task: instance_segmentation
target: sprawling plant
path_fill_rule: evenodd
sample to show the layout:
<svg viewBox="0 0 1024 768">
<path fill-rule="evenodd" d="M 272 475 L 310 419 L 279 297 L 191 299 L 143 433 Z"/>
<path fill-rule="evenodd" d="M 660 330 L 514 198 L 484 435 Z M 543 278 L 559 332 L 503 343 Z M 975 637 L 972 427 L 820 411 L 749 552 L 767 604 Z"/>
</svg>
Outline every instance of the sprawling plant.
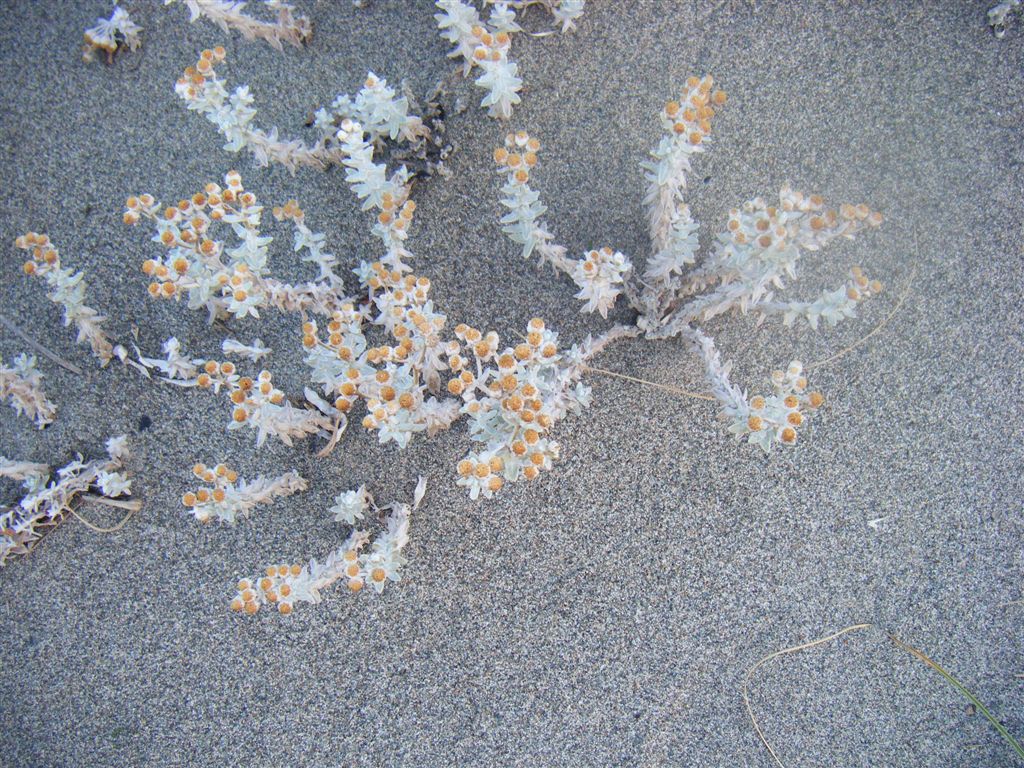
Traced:
<svg viewBox="0 0 1024 768">
<path fill-rule="evenodd" d="M 882 289 L 855 266 L 844 284 L 806 301 L 781 298 L 803 254 L 880 224 L 883 216 L 864 205 L 827 206 L 823 198 L 783 187 L 775 201 L 753 198 L 732 211 L 709 252 L 699 255 L 698 228 L 683 197 L 692 163 L 710 144 L 712 120 L 727 98 L 709 78 L 690 77 L 679 99 L 668 102 L 660 114 L 664 135 L 643 165 L 650 244 L 641 272 L 629 256 L 609 246 L 593 247 L 574 259 L 549 230 L 539 192 L 530 186 L 542 144 L 526 132 L 510 133 L 493 156 L 501 177 L 502 229 L 527 258 L 535 257 L 572 281 L 585 311 L 608 317 L 622 299 L 631 318 L 567 348 L 543 318 L 530 319 L 523 335 L 504 345 L 497 332 L 449 322 L 431 297 L 432 281 L 413 270 L 408 238 L 417 204 L 411 199 L 412 172 L 396 164 L 396 147 L 416 153 L 433 134 L 408 101 L 371 72 L 355 97 L 341 96 L 315 116 L 318 139 L 309 145 L 257 127 L 248 88 L 229 90 L 216 71 L 226 53 L 207 49 L 177 82 L 176 92 L 217 127 L 232 152 L 249 149 L 260 163 L 278 162 L 289 168 L 339 166 L 364 211 L 371 213 L 377 251 L 343 268 L 295 199 L 269 209 L 278 226 L 291 228 L 290 249 L 316 273 L 304 282 L 287 283 L 274 276 L 274 241 L 261 203 L 235 170 L 167 206 L 145 193 L 127 198 L 123 219 L 128 224 L 149 223 L 154 248 L 141 265 L 154 300 L 179 302 L 216 320 L 251 326 L 267 312 L 292 313 L 311 381 L 302 398 L 290 398 L 275 385 L 270 369 L 247 373 L 230 361 L 190 358 L 173 336 L 164 342 L 162 358 L 110 342 L 97 312 L 86 305 L 83 275 L 64 268 L 49 237 L 29 232 L 15 243 L 30 254 L 23 271 L 46 279 L 66 317 L 104 365 L 114 357 L 147 377 L 222 394 L 229 402 L 228 429 L 253 429 L 257 441 L 323 438 L 323 456 L 337 444 L 353 418 L 382 442 L 404 448 L 418 435 L 429 437 L 465 418 L 471 446 L 453 468 L 457 483 L 474 499 L 492 496 L 510 482 L 535 479 L 558 460 L 557 423 L 591 403 L 591 390 L 583 381 L 595 356 L 617 340 L 679 338 L 699 356 L 730 433 L 768 452 L 776 445 L 796 443 L 798 427 L 823 403 L 797 360 L 770 375 L 771 391 L 751 396 L 736 384 L 703 322 L 727 312 L 781 317 L 787 326 L 802 318 L 815 328 L 854 316 L 857 305 Z M 364 486 L 339 494 L 328 514 L 350 529 L 345 542 L 322 562 L 270 566 L 262 578 L 240 581 L 231 608 L 251 615 L 268 603 L 289 614 L 297 602 L 320 602 L 320 590 L 341 579 L 354 592 L 398 580 L 411 517 L 425 493 L 422 479 L 411 502 L 377 508 Z M 456 0 L 439 0 L 438 22 L 469 67 L 479 66 L 492 115 L 509 118 L 519 90 L 515 67 L 506 56 L 517 10 L 541 2 L 567 28 L 582 10 L 583 2 L 539 0 L 495 4 L 485 28 L 474 8 Z M 244 483 L 228 465 L 196 465 L 192 472 L 207 485 L 184 493 L 181 500 L 196 520 L 235 523 L 258 505 L 305 489 L 307 483 L 294 472 Z M 5 370 L 3 394 L 41 424 L 52 417 L 32 365 Z M 118 471 L 122 448 L 115 440 L 109 463 L 74 466 L 69 494 L 97 485 L 110 497 L 129 490 Z M 21 468 L 45 523 L 60 515 L 64 490 L 44 489 L 35 470 Z M 223 352 L 255 364 L 272 353 L 257 337 L 250 345 L 228 338 Z M 361 527 L 369 512 L 391 513 L 375 540 Z M 23 546 L 31 532 L 8 536 L 10 551 Z"/>
</svg>

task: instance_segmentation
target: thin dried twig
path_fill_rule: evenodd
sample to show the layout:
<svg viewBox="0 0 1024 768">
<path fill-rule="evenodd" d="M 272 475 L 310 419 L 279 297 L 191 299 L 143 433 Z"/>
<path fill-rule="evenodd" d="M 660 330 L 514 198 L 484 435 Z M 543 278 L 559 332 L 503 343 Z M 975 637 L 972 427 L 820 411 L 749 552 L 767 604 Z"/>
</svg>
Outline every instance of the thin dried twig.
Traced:
<svg viewBox="0 0 1024 768">
<path fill-rule="evenodd" d="M 667 391 L 678 395 L 705 400 L 716 400 L 713 396 L 705 394 L 694 392 L 671 386 L 627 375 L 604 369 L 586 365 L 583 370 L 636 383 L 642 384 Z"/>
<path fill-rule="evenodd" d="M 57 364 L 69 371 L 80 375 L 84 375 L 84 371 L 71 363 L 64 360 L 54 353 L 30 337 L 5 316 L 0 313 L 0 323 L 10 331 L 18 336 L 38 352 Z"/>
</svg>

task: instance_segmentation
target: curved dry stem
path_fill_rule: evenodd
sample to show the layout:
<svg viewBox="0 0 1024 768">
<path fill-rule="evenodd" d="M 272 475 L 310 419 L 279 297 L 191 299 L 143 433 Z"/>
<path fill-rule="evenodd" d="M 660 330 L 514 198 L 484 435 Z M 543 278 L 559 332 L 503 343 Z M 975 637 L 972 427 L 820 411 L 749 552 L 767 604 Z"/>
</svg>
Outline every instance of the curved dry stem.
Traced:
<svg viewBox="0 0 1024 768">
<path fill-rule="evenodd" d="M 802 644 L 786 648 L 772 653 L 762 658 L 747 670 L 742 687 L 742 695 L 748 714 L 758 736 L 771 755 L 777 765 L 781 768 L 786 768 L 766 738 L 754 714 L 749 697 L 749 686 L 753 673 L 759 668 L 768 662 L 780 656 L 800 651 L 826 643 L 852 631 L 870 628 L 874 625 L 868 623 L 863 623 L 850 626 L 824 637 Z"/>
<path fill-rule="evenodd" d="M 102 527 L 93 523 L 81 515 L 72 506 L 66 506 L 65 510 L 91 530 L 98 533 L 112 533 L 122 529 L 142 506 L 142 502 L 138 500 L 119 500 L 93 495 L 85 495 L 81 499 L 129 510 L 127 514 L 117 523 L 110 527 Z"/>
<path fill-rule="evenodd" d="M 896 645 L 909 653 L 937 672 L 953 686 L 974 705 L 976 709 L 990 722 L 1000 735 L 1014 751 L 1019 758 L 1024 758 L 1024 748 L 995 717 L 981 701 L 956 678 L 936 662 L 921 651 L 896 637 L 892 633 L 887 633 L 890 640 Z"/>
</svg>

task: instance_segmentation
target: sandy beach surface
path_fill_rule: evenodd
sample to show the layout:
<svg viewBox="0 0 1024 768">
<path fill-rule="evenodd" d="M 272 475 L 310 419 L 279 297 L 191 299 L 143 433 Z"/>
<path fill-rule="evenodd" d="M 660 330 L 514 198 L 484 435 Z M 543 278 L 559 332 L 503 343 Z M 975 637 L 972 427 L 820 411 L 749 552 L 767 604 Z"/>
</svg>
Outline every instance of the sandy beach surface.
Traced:
<svg viewBox="0 0 1024 768">
<path fill-rule="evenodd" d="M 732 206 L 789 182 L 834 201 L 868 202 L 887 216 L 883 227 L 806 259 L 792 297 L 813 296 L 858 263 L 887 286 L 854 320 L 820 332 L 732 315 L 706 323 L 743 386 L 760 390 L 773 367 L 830 357 L 878 325 L 910 290 L 890 324 L 850 354 L 811 372 L 828 405 L 791 448 L 764 455 L 727 437 L 712 403 L 593 374 L 594 406 L 557 427 L 564 458 L 551 472 L 475 503 L 455 483 L 454 465 L 469 445 L 465 424 L 401 452 L 354 427 L 330 457 L 316 458 L 319 442 L 255 449 L 251 432 L 227 432 L 223 398 L 148 382 L 117 363 L 101 371 L 47 299 L 42 281 L 23 276 L 13 238 L 29 229 L 51 234 L 67 266 L 85 270 L 91 305 L 108 314 L 111 334 L 154 355 L 171 334 L 195 357 L 217 357 L 226 331 L 180 304 L 150 301 L 139 265 L 156 248 L 149 228 L 121 224 L 124 197 L 141 191 L 174 202 L 234 168 L 266 205 L 297 198 L 344 264 L 376 256 L 368 222 L 339 173 L 259 168 L 248 154 L 227 154 L 215 129 L 174 95 L 173 82 L 203 47 L 225 45 L 229 81 L 252 86 L 259 123 L 301 137 L 311 109 L 359 86 L 369 69 L 422 95 L 453 72 L 427 0 L 295 1 L 316 25 L 309 48 L 279 53 L 159 3 L 128 2 L 145 44 L 108 65 L 80 61 L 80 36 L 108 4 L 66 1 L 5 3 L 0 86 L 0 308 L 28 334 L 87 372 L 80 377 L 40 359 L 59 417 L 46 431 L 0 407 L 0 454 L 61 466 L 79 453 L 98 458 L 108 436 L 127 433 L 133 454 L 128 466 L 144 509 L 117 534 L 101 535 L 68 518 L 30 554 L 0 570 L 0 763 L 12 766 L 773 766 L 740 697 L 746 671 L 765 655 L 863 621 L 876 626 L 763 666 L 751 684 L 751 706 L 785 766 L 1013 766 L 1015 757 L 990 724 L 938 675 L 886 639 L 890 631 L 955 673 L 1020 738 L 1024 737 L 1024 605 L 1023 544 L 1022 208 L 1024 24 L 997 41 L 985 25 L 986 2 L 780 3 L 592 0 L 575 32 L 513 41 L 526 89 L 508 126 L 486 116 L 472 84 L 452 77 L 447 120 L 451 175 L 416 184 L 417 218 L 408 243 L 447 317 L 512 337 L 538 314 L 570 344 L 609 325 L 597 315 L 581 315 L 571 282 L 524 261 L 498 228 L 498 185 L 490 154 L 509 128 L 526 129 L 545 143 L 534 179 L 553 231 L 573 256 L 603 244 L 646 257 L 641 161 L 659 138 L 658 111 L 691 74 L 711 73 L 731 97 L 693 174 L 689 200 L 708 247 Z M 247 618 L 227 610 L 235 581 L 270 564 L 325 556 L 345 534 L 326 511 L 337 493 L 365 482 L 381 502 L 409 497 L 419 474 L 429 479 L 402 582 L 379 596 L 333 588 L 320 606 Z M 233 527 L 196 525 L 180 504 L 193 462 L 223 460 L 248 477 L 297 469 L 311 486 Z M 679 341 L 619 344 L 597 363 L 616 372 L 686 389 L 704 387 L 701 362 Z M 308 383 L 295 317 L 268 311 L 262 320 L 231 323 L 238 339 L 262 338 L 274 351 L 266 364 L 289 393 Z M 310 277 L 283 241 L 273 253 L 274 273 L 289 280 Z M 0 329 L 4 360 L 27 349 L 20 337 Z M 122 511 L 89 505 L 84 511 L 98 524 L 112 524 Z M 0 500 L 16 501 L 17 486 L 3 480 Z M 548 28 L 543 13 L 528 13 L 528 28 Z"/>
</svg>

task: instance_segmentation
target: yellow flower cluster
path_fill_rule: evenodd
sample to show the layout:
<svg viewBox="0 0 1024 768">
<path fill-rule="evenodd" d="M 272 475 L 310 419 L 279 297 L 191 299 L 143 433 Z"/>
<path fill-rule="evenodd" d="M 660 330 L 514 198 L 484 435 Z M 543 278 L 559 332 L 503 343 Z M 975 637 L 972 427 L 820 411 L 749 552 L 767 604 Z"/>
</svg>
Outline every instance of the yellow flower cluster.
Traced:
<svg viewBox="0 0 1024 768">
<path fill-rule="evenodd" d="M 183 75 L 177 82 L 179 86 L 185 88 L 189 98 L 195 98 L 197 94 L 196 89 L 204 85 L 207 77 L 211 77 L 215 75 L 214 67 L 225 60 L 226 52 L 222 46 L 216 46 L 215 48 L 203 50 L 196 64 L 185 69 Z"/>
<path fill-rule="evenodd" d="M 840 234 L 849 234 L 864 226 L 879 226 L 883 220 L 883 215 L 863 204 L 855 205 L 844 203 L 836 210 L 826 208 L 823 198 L 816 194 L 807 195 L 784 187 L 778 206 L 768 205 L 758 198 L 747 204 L 744 209 L 731 209 L 727 229 L 733 242 L 739 245 L 751 245 L 762 250 L 776 248 L 781 250 L 791 243 L 817 245 Z"/>
<path fill-rule="evenodd" d="M 880 293 L 883 289 L 883 285 L 878 279 L 869 279 L 859 266 L 853 266 L 850 271 L 853 284 L 847 287 L 847 297 L 852 301 L 859 301 L 872 295 Z"/>
<path fill-rule="evenodd" d="M 204 363 L 202 372 L 198 376 L 196 380 L 197 385 L 202 388 L 211 388 L 218 393 L 221 387 L 232 387 L 239 383 L 240 379 L 236 371 L 236 366 L 231 361 L 218 362 L 214 360 L 209 360 Z"/>
<path fill-rule="evenodd" d="M 42 265 L 44 269 L 48 267 L 59 266 L 59 255 L 57 250 L 52 244 L 48 235 L 30 232 L 15 239 L 15 246 L 20 249 L 29 251 L 31 258 L 23 263 L 23 270 L 26 275 L 36 275 Z"/>
<path fill-rule="evenodd" d="M 224 504 L 227 492 L 226 487 L 236 482 L 239 477 L 236 472 L 223 463 L 210 468 L 200 462 L 192 467 L 193 476 L 214 487 L 202 488 L 184 493 L 182 500 L 183 505 L 190 509 L 199 522 L 207 522 L 214 517 L 206 508 L 214 504 Z"/>
<path fill-rule="evenodd" d="M 477 376 L 469 370 L 469 361 L 457 353 L 449 355 L 449 366 L 455 376 L 448 383 L 449 392 L 464 398 L 463 412 L 472 419 L 471 432 L 476 442 L 483 444 L 483 449 L 466 456 L 456 467 L 460 484 L 469 488 L 471 497 L 488 496 L 501 489 L 505 482 L 520 478 L 534 479 L 558 457 L 558 444 L 548 438 L 550 430 L 572 404 L 586 405 L 585 398 L 576 398 L 568 388 L 575 381 L 559 354 L 556 335 L 547 330 L 542 318 L 534 318 L 529 322 L 525 341 L 498 352 L 500 338 L 494 332 L 484 335 L 474 328 L 464 325 L 456 326 L 456 333 L 476 359 Z"/>
<path fill-rule="evenodd" d="M 392 439 L 404 446 L 413 432 L 425 430 L 431 433 L 448 425 L 458 414 L 458 407 L 444 405 L 435 398 L 427 399 L 425 390 L 439 391 L 443 353 L 459 348 L 456 342 L 443 342 L 440 335 L 445 325 L 445 316 L 435 313 L 429 297 L 432 282 L 425 277 L 401 273 L 406 266 L 399 261 L 391 268 L 383 262 L 365 264 L 359 268 L 372 306 L 379 310 L 374 324 L 383 327 L 395 343 L 368 347 L 363 326 L 368 310 L 359 308 L 351 301 L 343 302 L 323 330 L 314 320 L 303 323 L 302 343 L 307 352 L 306 362 L 314 369 L 314 380 L 324 386 L 324 391 L 334 397 L 334 408 L 348 414 L 361 397 L 365 401 L 367 412 L 360 423 L 368 430 L 377 430 L 382 443 Z M 382 227 L 409 221 L 411 210 L 407 202 L 393 221 L 380 221 Z M 386 206 L 384 213 L 392 215 Z"/>
<path fill-rule="evenodd" d="M 749 441 L 763 448 L 775 442 L 790 445 L 796 444 L 797 429 L 803 424 L 810 412 L 817 410 L 824 404 L 824 396 L 818 391 L 807 392 L 807 383 L 802 364 L 798 361 L 793 361 L 786 371 L 778 370 L 772 372 L 771 380 L 776 393 L 772 396 L 756 395 L 750 398 L 748 413 L 745 424 L 738 425 L 732 431 L 740 435 L 746 434 Z"/>
<path fill-rule="evenodd" d="M 504 146 L 494 150 L 493 157 L 498 166 L 509 174 L 510 179 L 520 184 L 528 183 L 530 170 L 537 165 L 541 144 L 538 139 L 530 137 L 526 131 L 520 131 L 515 133 L 510 133 L 505 137 Z"/>
<path fill-rule="evenodd" d="M 237 585 L 238 592 L 229 605 L 236 612 L 242 611 L 249 615 L 257 613 L 260 606 L 256 589 L 261 591 L 263 599 L 270 603 L 276 603 L 280 614 L 289 615 L 293 611 L 292 586 L 285 580 L 289 577 L 298 577 L 302 572 L 302 566 L 299 564 L 267 566 L 265 575 L 255 583 L 249 579 L 241 579 Z"/>
<path fill-rule="evenodd" d="M 391 192 L 384 192 L 381 197 L 380 212 L 377 217 L 377 223 L 380 229 L 378 233 L 386 243 L 392 243 L 397 244 L 406 239 L 416 208 L 416 203 L 411 200 L 397 199 Z M 402 192 L 407 194 L 408 188 L 402 187 Z"/>
<path fill-rule="evenodd" d="M 208 236 L 212 222 L 246 219 L 254 215 L 257 209 L 257 199 L 252 193 L 244 191 L 239 173 L 232 171 L 225 176 L 226 187 L 211 183 L 205 184 L 205 190 L 164 209 L 159 215 L 154 198 L 147 194 L 127 198 L 123 221 L 132 226 L 143 216 L 160 221 L 158 240 L 169 251 L 166 259 L 146 259 L 141 270 L 154 280 L 148 286 L 149 296 L 169 298 L 177 296 L 182 289 L 195 287 L 196 279 L 186 277 L 194 263 L 209 263 L 218 259 L 223 249 L 223 245 Z M 242 262 L 230 269 L 222 268 L 215 277 L 215 284 L 222 294 L 231 296 L 236 302 L 244 302 L 253 290 L 253 276 L 248 265 Z"/>
<path fill-rule="evenodd" d="M 476 25 L 471 28 L 471 33 L 477 44 L 473 52 L 473 59 L 478 63 L 486 61 L 496 62 L 501 60 L 507 55 L 511 42 L 511 37 L 508 32 L 502 31 L 495 34 L 490 33 L 481 25 Z"/>
<path fill-rule="evenodd" d="M 727 94 L 721 90 L 712 91 L 713 78 L 709 75 L 702 78 L 690 76 L 686 83 L 686 88 L 681 95 L 680 101 L 671 100 L 666 103 L 662 115 L 663 121 L 671 125 L 671 129 L 676 135 L 686 136 L 691 145 L 699 145 L 711 132 L 711 121 L 716 113 L 715 107 L 723 107 L 727 100 Z"/>
<path fill-rule="evenodd" d="M 232 413 L 232 422 L 239 424 L 244 423 L 260 408 L 266 403 L 278 405 L 284 401 L 286 395 L 280 390 L 275 388 L 272 384 L 272 374 L 266 370 L 262 370 L 259 374 L 256 381 L 249 377 L 243 377 L 233 382 L 234 387 L 229 393 L 229 397 L 234 406 Z M 227 365 L 231 363 L 222 363 L 221 368 Z"/>
</svg>

